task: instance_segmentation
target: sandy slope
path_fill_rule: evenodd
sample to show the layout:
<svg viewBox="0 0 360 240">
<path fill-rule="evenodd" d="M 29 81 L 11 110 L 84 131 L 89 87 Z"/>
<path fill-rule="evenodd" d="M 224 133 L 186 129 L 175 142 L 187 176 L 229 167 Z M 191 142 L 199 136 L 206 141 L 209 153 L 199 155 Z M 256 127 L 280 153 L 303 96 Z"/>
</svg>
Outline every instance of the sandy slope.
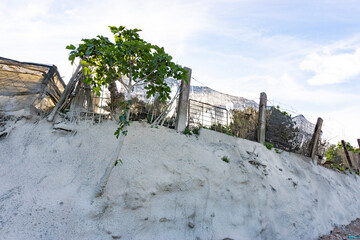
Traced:
<svg viewBox="0 0 360 240">
<path fill-rule="evenodd" d="M 103 198 L 92 201 L 95 186 L 102 174 L 110 155 L 116 144 L 116 139 L 113 135 L 115 125 L 110 122 L 100 125 L 83 124 L 66 126 L 74 132 L 54 130 L 52 125 L 43 120 L 35 124 L 21 120 L 8 137 L 0 140 L 0 239 L 223 239 L 227 237 L 234 239 L 314 239 L 330 231 L 335 224 L 345 224 L 358 217 L 360 210 L 360 190 L 358 177 L 343 175 L 313 164 L 303 157 L 285 152 L 278 154 L 257 143 L 202 129 L 200 136 L 187 136 L 165 128 L 154 128 L 142 123 L 132 123 L 121 157 L 125 165 L 117 166 L 114 170 Z M 230 163 L 221 161 L 222 156 L 228 156 Z"/>
</svg>

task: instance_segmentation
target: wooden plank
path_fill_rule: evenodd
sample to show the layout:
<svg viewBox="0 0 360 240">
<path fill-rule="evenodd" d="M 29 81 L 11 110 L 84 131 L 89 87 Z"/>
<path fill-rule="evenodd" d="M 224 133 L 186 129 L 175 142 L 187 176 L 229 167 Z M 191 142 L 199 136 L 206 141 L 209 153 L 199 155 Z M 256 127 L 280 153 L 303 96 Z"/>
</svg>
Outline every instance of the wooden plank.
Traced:
<svg viewBox="0 0 360 240">
<path fill-rule="evenodd" d="M 27 91 L 11 92 L 0 92 L 0 96 L 11 96 L 9 97 L 16 96 L 21 96 L 32 95 L 42 93 L 42 91 L 41 90 L 37 90 L 35 91 Z"/>
<path fill-rule="evenodd" d="M 343 147 L 347 162 L 348 162 L 350 169 L 354 168 L 353 167 L 352 164 L 348 151 L 346 147 L 346 144 L 344 140 L 341 140 L 342 145 Z"/>
<path fill-rule="evenodd" d="M 44 78 L 43 76 L 42 82 L 43 86 L 46 86 L 47 84 L 53 76 L 56 71 L 56 68 L 52 66 L 48 69 L 50 70 L 45 74 L 43 74 Z"/>
<path fill-rule="evenodd" d="M 323 122 L 323 120 L 322 118 L 318 118 L 317 121 L 314 131 L 314 133 L 311 141 L 310 148 L 310 158 L 314 158 L 316 154 L 319 140 L 320 138 L 321 130 Z"/>
<path fill-rule="evenodd" d="M 73 89 L 74 86 L 76 82 L 78 73 L 81 71 L 82 71 L 82 64 L 79 63 L 79 64 L 75 72 L 71 78 L 69 82 L 66 86 L 65 89 L 56 105 L 55 106 L 52 111 L 49 115 L 47 119 L 50 122 L 52 122 L 55 116 L 57 111 L 59 110 L 60 106 L 62 106 L 64 102 L 68 97 Z"/>
</svg>

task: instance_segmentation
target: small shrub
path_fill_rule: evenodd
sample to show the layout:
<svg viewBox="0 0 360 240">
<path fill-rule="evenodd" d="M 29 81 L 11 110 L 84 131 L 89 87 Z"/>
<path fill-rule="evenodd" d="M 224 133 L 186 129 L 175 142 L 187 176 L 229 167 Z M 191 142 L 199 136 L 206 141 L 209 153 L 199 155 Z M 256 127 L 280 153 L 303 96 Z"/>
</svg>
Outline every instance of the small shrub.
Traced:
<svg viewBox="0 0 360 240">
<path fill-rule="evenodd" d="M 280 106 L 278 106 L 275 108 L 283 114 L 283 115 L 287 116 L 292 117 L 292 115 L 285 111 L 281 111 L 280 108 Z"/>
<path fill-rule="evenodd" d="M 340 149 L 335 145 L 330 145 L 325 152 L 326 161 L 331 161 L 337 163 L 342 163 L 342 160 L 338 153 L 338 149 Z M 341 146 L 342 148 L 342 145 Z"/>
<path fill-rule="evenodd" d="M 115 161 L 114 166 L 117 166 L 118 163 L 124 164 L 123 163 L 121 159 L 119 159 Z"/>
<path fill-rule="evenodd" d="M 227 163 L 229 163 L 229 159 L 228 156 L 224 156 L 220 159 L 223 159 L 221 160 Z"/>
<path fill-rule="evenodd" d="M 210 130 L 212 130 L 222 133 L 228 133 L 229 131 L 228 127 L 224 125 L 220 124 L 222 123 L 216 123 L 218 124 L 213 124 L 210 128 Z"/>
<path fill-rule="evenodd" d="M 278 150 L 280 149 L 275 149 L 275 152 L 279 154 L 283 153 L 285 151 Z"/>
<path fill-rule="evenodd" d="M 271 150 L 274 146 L 274 145 L 268 142 L 265 142 L 264 145 L 268 150 Z"/>
<path fill-rule="evenodd" d="M 195 128 L 191 130 L 191 129 L 187 127 L 182 133 L 186 135 L 191 135 L 196 134 L 194 135 L 199 135 L 200 131 L 200 127 Z"/>
<path fill-rule="evenodd" d="M 231 111 L 231 121 L 229 125 L 229 128 L 228 135 L 232 135 L 237 137 L 244 138 L 250 140 L 256 140 L 256 136 L 258 121 L 258 112 L 257 110 L 251 107 L 246 108 L 248 109 L 242 110 L 235 110 L 235 109 Z"/>
<path fill-rule="evenodd" d="M 200 134 L 200 127 L 196 127 L 198 128 L 195 128 L 192 130 L 193 134 L 198 135 Z"/>
<path fill-rule="evenodd" d="M 338 163 L 334 163 L 330 165 L 330 166 L 339 170 L 340 171 L 345 172 L 346 168 L 344 164 L 343 163 L 337 164 Z"/>
<path fill-rule="evenodd" d="M 193 134 L 191 130 L 189 128 L 185 128 L 185 131 L 184 129 L 183 134 L 188 135 L 192 135 Z"/>
</svg>

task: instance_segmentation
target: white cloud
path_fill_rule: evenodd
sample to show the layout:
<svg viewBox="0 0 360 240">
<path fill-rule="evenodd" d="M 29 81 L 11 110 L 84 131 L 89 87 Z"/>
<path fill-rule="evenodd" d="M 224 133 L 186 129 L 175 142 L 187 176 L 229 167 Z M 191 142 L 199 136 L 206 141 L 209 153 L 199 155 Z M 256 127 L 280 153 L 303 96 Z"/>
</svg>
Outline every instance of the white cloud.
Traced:
<svg viewBox="0 0 360 240">
<path fill-rule="evenodd" d="M 322 48 L 306 56 L 306 57 L 300 64 L 300 68 L 305 71 L 309 71 L 316 74 L 311 78 L 306 81 L 311 85 L 322 85 L 340 83 L 348 81 L 355 77 L 360 75 L 360 37 L 356 37 L 345 41 L 340 41 L 336 43 L 322 47 Z"/>
</svg>

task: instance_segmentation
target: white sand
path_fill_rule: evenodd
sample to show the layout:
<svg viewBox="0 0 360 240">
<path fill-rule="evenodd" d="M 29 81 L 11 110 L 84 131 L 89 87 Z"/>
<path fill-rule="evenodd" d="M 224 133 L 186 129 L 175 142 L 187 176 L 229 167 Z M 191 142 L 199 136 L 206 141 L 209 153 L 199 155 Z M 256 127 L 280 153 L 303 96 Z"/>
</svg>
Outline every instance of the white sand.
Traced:
<svg viewBox="0 0 360 240">
<path fill-rule="evenodd" d="M 312 164 L 307 158 L 285 152 L 278 154 L 256 143 L 203 129 L 199 137 L 187 136 L 166 128 L 157 129 L 141 123 L 132 123 L 122 153 L 123 164 L 115 167 L 103 198 L 91 202 L 95 187 L 105 168 L 117 141 L 113 134 L 116 126 L 110 122 L 100 125 L 80 124 L 67 127 L 74 132 L 54 130 L 52 124 L 43 120 L 34 124 L 23 120 L 18 122 L 8 137 L 0 139 L 0 239 L 192 239 L 223 239 L 227 237 L 235 239 L 315 239 L 320 235 L 329 232 L 335 224 L 346 224 L 360 215 L 360 195 L 359 178 L 353 175 L 347 176 Z M 228 156 L 230 164 L 221 161 L 222 156 Z"/>
</svg>

